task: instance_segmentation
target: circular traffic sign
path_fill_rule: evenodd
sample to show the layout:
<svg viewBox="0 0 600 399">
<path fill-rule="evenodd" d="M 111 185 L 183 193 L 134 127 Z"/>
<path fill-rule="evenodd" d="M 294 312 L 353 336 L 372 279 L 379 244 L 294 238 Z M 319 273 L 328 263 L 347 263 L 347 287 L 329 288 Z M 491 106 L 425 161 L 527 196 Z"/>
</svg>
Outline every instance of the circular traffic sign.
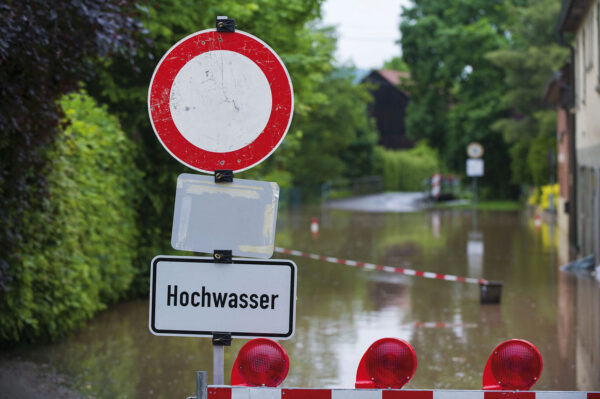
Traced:
<svg viewBox="0 0 600 399">
<path fill-rule="evenodd" d="M 482 145 L 478 143 L 474 142 L 468 145 L 467 149 L 467 153 L 469 157 L 474 158 L 479 158 L 483 156 L 484 151 Z"/>
<path fill-rule="evenodd" d="M 218 169 L 228 169 L 239 172 L 249 169 L 267 158 L 280 144 L 288 131 L 293 113 L 293 92 L 292 83 L 284 64 L 278 56 L 266 43 L 247 33 L 240 31 L 222 33 L 209 29 L 192 34 L 181 40 L 168 50 L 157 65 L 150 83 L 148 98 L 148 107 L 151 124 L 160 142 L 167 151 L 180 162 L 191 168 L 202 172 L 211 173 Z"/>
</svg>

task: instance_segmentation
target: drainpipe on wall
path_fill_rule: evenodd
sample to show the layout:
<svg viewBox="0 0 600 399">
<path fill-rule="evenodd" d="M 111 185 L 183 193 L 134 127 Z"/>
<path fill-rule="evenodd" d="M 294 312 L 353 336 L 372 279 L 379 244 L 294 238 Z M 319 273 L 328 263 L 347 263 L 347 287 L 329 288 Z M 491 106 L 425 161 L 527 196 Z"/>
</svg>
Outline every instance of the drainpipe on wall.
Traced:
<svg viewBox="0 0 600 399">
<path fill-rule="evenodd" d="M 571 252 L 579 252 L 577 228 L 577 212 L 578 208 L 577 187 L 576 130 L 576 123 L 574 111 L 575 103 L 575 92 L 576 88 L 575 81 L 575 51 L 572 45 L 566 42 L 563 36 L 560 26 L 557 30 L 558 43 L 562 46 L 569 48 L 570 52 L 569 73 L 569 79 L 571 86 L 569 102 L 567 112 L 568 118 L 569 140 L 569 170 L 568 174 L 569 190 L 569 240 Z M 576 258 L 577 254 L 573 254 L 572 258 Z"/>
</svg>

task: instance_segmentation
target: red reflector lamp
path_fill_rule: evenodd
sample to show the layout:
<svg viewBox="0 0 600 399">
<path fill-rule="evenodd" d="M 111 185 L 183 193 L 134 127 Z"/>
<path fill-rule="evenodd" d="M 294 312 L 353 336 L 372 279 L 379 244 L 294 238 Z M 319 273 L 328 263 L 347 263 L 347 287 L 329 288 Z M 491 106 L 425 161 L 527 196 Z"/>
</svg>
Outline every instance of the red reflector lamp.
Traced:
<svg viewBox="0 0 600 399">
<path fill-rule="evenodd" d="M 518 339 L 512 339 L 499 344 L 493 351 L 488 360 L 484 370 L 483 379 L 483 390 L 529 390 L 537 381 L 540 377 L 543 365 L 541 356 L 538 350 L 534 345 L 527 341 Z"/>
<path fill-rule="evenodd" d="M 412 377 L 416 371 L 417 363 L 416 353 L 410 344 L 402 340 L 394 338 L 384 338 L 375 342 L 367 349 L 360 362 L 358 367 L 355 387 L 369 389 L 369 388 L 384 389 L 388 388 L 399 389 L 403 387 Z"/>
<path fill-rule="evenodd" d="M 244 386 L 255 386 L 276 387 L 285 379 L 289 370 L 289 358 L 283 347 L 275 341 L 264 338 L 257 338 L 246 343 L 240 350 L 233 366 L 231 377 L 231 385 Z"/>
</svg>

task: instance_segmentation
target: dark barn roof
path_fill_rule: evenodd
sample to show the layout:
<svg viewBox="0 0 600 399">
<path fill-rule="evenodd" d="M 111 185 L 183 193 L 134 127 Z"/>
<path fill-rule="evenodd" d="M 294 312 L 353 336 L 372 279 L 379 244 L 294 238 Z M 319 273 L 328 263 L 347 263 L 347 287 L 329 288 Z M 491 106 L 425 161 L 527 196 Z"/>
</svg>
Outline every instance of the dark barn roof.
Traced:
<svg viewBox="0 0 600 399">
<path fill-rule="evenodd" d="M 404 94 L 409 95 L 406 91 L 401 89 L 399 86 L 403 81 L 410 79 L 410 74 L 407 72 L 403 72 L 399 71 L 382 69 L 383 70 L 372 70 L 362 81 L 384 81 L 388 83 L 404 93 Z"/>
</svg>

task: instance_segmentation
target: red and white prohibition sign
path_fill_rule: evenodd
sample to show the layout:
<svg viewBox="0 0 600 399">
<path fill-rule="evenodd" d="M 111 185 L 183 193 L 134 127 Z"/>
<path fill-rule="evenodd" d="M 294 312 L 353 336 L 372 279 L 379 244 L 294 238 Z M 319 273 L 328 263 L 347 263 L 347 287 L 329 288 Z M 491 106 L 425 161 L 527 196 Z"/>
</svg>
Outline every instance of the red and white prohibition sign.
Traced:
<svg viewBox="0 0 600 399">
<path fill-rule="evenodd" d="M 228 169 L 239 172 L 249 169 L 267 158 L 280 144 L 288 131 L 293 113 L 293 90 L 290 77 L 281 59 L 266 43 L 247 33 L 237 30 L 233 32 L 218 32 L 214 29 L 208 29 L 190 35 L 178 42 L 165 54 L 156 67 L 150 83 L 148 98 L 149 117 L 154 130 L 160 142 L 171 155 L 190 168 L 211 174 L 218 169 Z"/>
</svg>

